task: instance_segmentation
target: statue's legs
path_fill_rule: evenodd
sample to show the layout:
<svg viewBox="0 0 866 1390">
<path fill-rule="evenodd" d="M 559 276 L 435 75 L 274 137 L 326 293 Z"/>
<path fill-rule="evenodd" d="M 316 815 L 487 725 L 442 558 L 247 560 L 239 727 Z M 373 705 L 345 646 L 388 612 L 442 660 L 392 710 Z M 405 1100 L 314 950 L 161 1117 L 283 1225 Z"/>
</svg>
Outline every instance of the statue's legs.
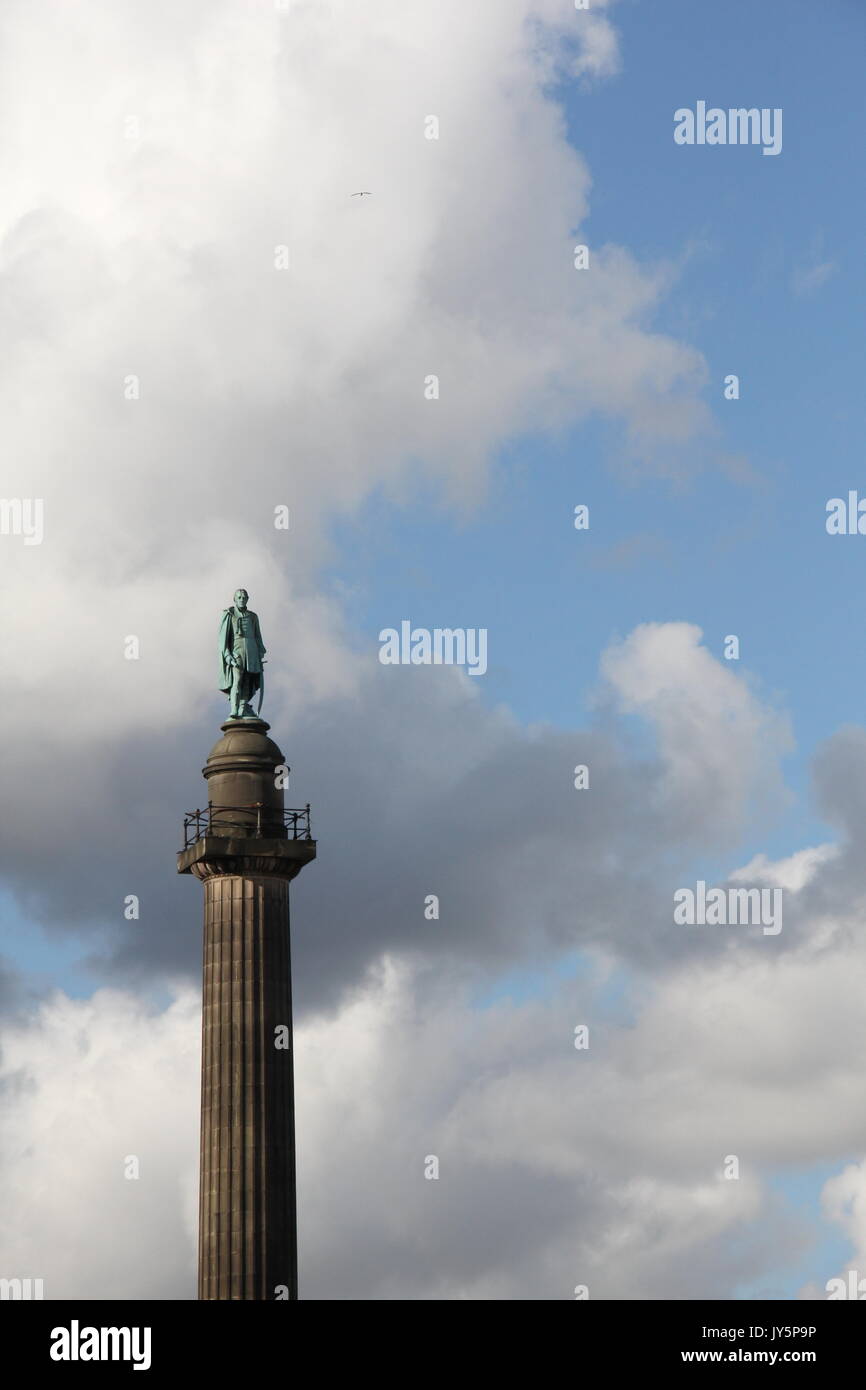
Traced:
<svg viewBox="0 0 866 1390">
<path fill-rule="evenodd" d="M 230 717 L 235 718 L 243 717 L 241 712 L 243 707 L 246 703 L 245 698 L 245 672 L 242 667 L 234 667 L 233 671 L 230 701 Z"/>
<path fill-rule="evenodd" d="M 230 717 L 235 718 L 248 718 L 255 717 L 255 713 L 252 707 L 248 702 L 248 698 L 252 693 L 252 682 L 247 672 L 243 668 L 234 667 L 231 692 Z"/>
</svg>

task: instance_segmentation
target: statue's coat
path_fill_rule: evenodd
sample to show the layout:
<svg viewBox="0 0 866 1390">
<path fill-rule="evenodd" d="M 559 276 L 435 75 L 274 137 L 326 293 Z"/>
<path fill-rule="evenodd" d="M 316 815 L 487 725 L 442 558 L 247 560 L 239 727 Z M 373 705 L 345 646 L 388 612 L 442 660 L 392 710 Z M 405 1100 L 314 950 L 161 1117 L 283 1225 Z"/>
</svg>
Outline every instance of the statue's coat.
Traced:
<svg viewBox="0 0 866 1390">
<path fill-rule="evenodd" d="M 219 631 L 219 682 L 218 687 L 222 693 L 231 693 L 234 667 L 229 659 L 233 648 L 234 628 L 231 619 L 235 609 L 231 607 L 223 611 Z M 257 614 L 247 608 L 244 615 L 250 621 L 251 631 L 246 640 L 247 658 L 244 668 L 249 676 L 251 689 L 250 694 L 258 690 L 261 683 L 262 659 L 266 650 L 264 646 Z"/>
</svg>

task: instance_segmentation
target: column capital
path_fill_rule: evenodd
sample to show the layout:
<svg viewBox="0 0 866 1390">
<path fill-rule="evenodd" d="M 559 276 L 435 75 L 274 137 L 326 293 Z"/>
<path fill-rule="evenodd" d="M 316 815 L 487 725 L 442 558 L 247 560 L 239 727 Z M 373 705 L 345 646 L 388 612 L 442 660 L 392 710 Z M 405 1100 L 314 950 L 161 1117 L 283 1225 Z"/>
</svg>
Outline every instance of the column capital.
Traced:
<svg viewBox="0 0 866 1390">
<path fill-rule="evenodd" d="M 290 881 L 310 862 L 316 857 L 316 841 L 311 839 L 277 839 L 205 834 L 176 856 L 178 873 L 191 874 L 201 881 L 217 876 L 229 875 L 280 878 Z"/>
</svg>

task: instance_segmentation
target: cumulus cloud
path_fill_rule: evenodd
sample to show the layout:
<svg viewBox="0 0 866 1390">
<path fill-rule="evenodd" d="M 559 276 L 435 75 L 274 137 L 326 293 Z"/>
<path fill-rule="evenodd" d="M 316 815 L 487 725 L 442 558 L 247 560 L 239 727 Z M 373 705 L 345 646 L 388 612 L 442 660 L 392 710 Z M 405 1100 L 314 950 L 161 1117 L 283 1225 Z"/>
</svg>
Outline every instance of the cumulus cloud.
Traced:
<svg viewBox="0 0 866 1390">
<path fill-rule="evenodd" d="M 851 1255 L 843 1269 L 835 1272 L 822 1285 L 810 1280 L 800 1291 L 801 1298 L 810 1300 L 840 1298 L 862 1300 L 866 1295 L 866 1160 L 859 1163 L 848 1164 L 844 1169 L 826 1182 L 821 1192 L 821 1204 L 826 1219 L 842 1230 L 852 1247 Z"/>
<path fill-rule="evenodd" d="M 0 1254 L 3 1278 L 43 1278 L 45 1298 L 178 1298 L 194 1296 L 194 1235 L 197 1216 L 197 1177 L 192 1158 L 197 1149 L 196 1091 L 200 1060 L 200 998 L 191 990 L 179 995 L 168 1008 L 155 1008 L 128 994 L 101 990 L 88 1000 L 73 1000 L 58 991 L 30 1018 L 5 1022 L 0 1043 L 0 1164 L 6 1196 L 0 1224 Z"/>
<path fill-rule="evenodd" d="M 597 1297 L 725 1297 L 809 1248 L 809 1230 L 766 1188 L 765 1170 L 774 1165 L 816 1163 L 851 1151 L 862 1106 L 863 1012 L 849 933 L 838 926 L 820 941 L 806 929 L 775 941 L 706 932 L 690 939 L 670 927 L 672 861 L 701 845 L 728 846 L 748 817 L 754 777 L 771 778 L 785 723 L 701 645 L 696 628 L 676 624 L 641 627 L 607 653 L 599 726 L 582 732 L 520 728 L 506 711 L 487 711 L 470 679 L 448 670 L 376 667 L 360 676 L 351 696 L 320 702 L 297 723 L 297 744 L 317 771 L 323 824 L 319 863 L 294 885 L 299 1163 L 303 1288 L 307 1297 L 568 1298 L 581 1282 Z M 194 992 L 184 988 L 162 1013 L 118 991 L 101 991 L 89 1001 L 50 998 L 33 1019 L 9 1019 L 1 1034 L 5 1151 L 0 1168 L 15 1167 L 15 1195 L 1 1248 L 60 1293 L 191 1297 L 199 1017 Z M 184 910 L 161 931 L 149 904 L 114 959 L 115 970 L 181 974 L 198 954 L 200 890 L 183 880 Z M 765 881 L 784 883 L 795 905 L 840 858 L 823 848 L 749 866 Z M 478 998 L 516 958 L 544 963 L 550 974 L 542 999 Z M 86 1222 L 103 1209 L 109 1179 L 111 1228 L 126 1232 L 123 1243 L 85 1242 Z M 637 714 L 653 736 L 639 758 L 617 721 Z M 128 1184 L 114 1168 L 130 1152 L 142 1157 L 142 1180 Z M 145 1219 L 149 1232 L 132 1275 L 124 1251 Z M 577 760 L 591 766 L 590 791 L 575 792 L 571 773 Z M 440 894 L 440 920 L 423 918 L 424 895 Z M 706 790 L 686 769 L 674 717 Z M 743 1163 L 737 1183 L 721 1176 L 730 1153 Z M 589 1051 L 573 1048 L 577 1023 L 590 1027 Z M 75 1168 L 73 1204 L 60 1180 L 67 1162 Z M 441 1161 L 439 1181 L 423 1178 L 428 1155 Z M 140 831 L 155 812 L 144 786 Z M 154 796 L 164 768 L 152 769 Z"/>
<path fill-rule="evenodd" d="M 705 648 L 695 627 L 674 623 L 643 626 L 602 656 L 596 719 L 585 729 L 523 728 L 505 708 L 490 711 L 470 678 L 448 667 L 391 667 L 357 659 L 347 693 L 319 699 L 287 721 L 283 749 L 292 768 L 289 803 L 313 802 L 319 859 L 293 887 L 299 1009 L 340 997 L 383 952 L 436 958 L 439 967 L 470 971 L 593 945 L 649 967 L 689 952 L 715 951 L 713 938 L 673 926 L 672 895 L 705 855 L 733 855 L 761 805 L 767 824 L 785 802 L 778 762 L 787 740 L 787 721 Z M 5 842 L 5 876 L 50 932 L 99 930 L 92 947 L 96 962 L 117 984 L 165 973 L 189 978 L 199 972 L 200 893 L 193 880 L 173 874 L 182 812 L 203 795 L 200 769 L 208 750 L 188 733 L 166 732 L 157 748 L 148 732 L 106 745 L 94 770 L 58 752 L 52 798 L 20 805 Z M 425 896 L 439 895 L 444 929 L 434 937 L 419 937 Z M 54 875 L 39 875 L 44 835 L 54 835 Z M 127 922 L 121 909 L 131 892 L 141 897 L 141 919 Z M 589 767 L 590 789 L 575 791 L 574 769 Z M 17 755 L 24 776 L 32 753 L 24 744 Z M 646 733 L 645 749 L 632 741 L 638 721 Z M 92 874 L 93 845 L 100 847 L 100 873 Z"/>
<path fill-rule="evenodd" d="M 23 677 L 10 688 L 6 713 L 17 729 L 3 768 L 8 828 L 1 868 L 26 909 L 57 930 L 115 924 L 125 895 L 140 893 L 149 930 L 120 941 L 121 955 L 144 968 L 191 969 L 190 888 L 169 877 L 178 819 L 199 794 L 207 724 L 220 708 L 211 688 L 216 615 L 239 582 L 249 588 L 269 645 L 268 708 L 284 738 L 314 735 L 322 837 L 341 829 L 333 749 L 337 720 L 353 730 L 354 789 L 373 824 L 391 824 L 394 809 L 430 815 L 445 850 L 450 813 L 428 765 L 429 792 L 400 783 L 412 740 L 435 740 L 451 786 L 482 799 L 480 861 L 499 871 L 503 810 L 491 806 L 484 782 L 526 807 L 520 842 L 540 867 L 546 852 L 530 825 L 551 779 L 563 792 L 565 765 L 583 741 L 530 735 L 476 709 L 464 788 L 445 724 L 467 700 L 445 683 L 427 690 L 413 731 L 409 695 L 370 673 L 336 599 L 318 587 L 332 520 L 355 510 L 376 488 L 406 499 L 422 476 L 459 507 L 479 498 L 496 447 L 519 430 L 556 427 L 601 411 L 638 436 L 675 443 L 701 429 L 704 362 L 693 349 L 652 330 L 652 315 L 668 284 L 666 271 L 641 267 L 623 247 L 593 247 L 592 273 L 573 270 L 573 245 L 590 207 L 590 170 L 566 140 L 551 81 L 571 69 L 599 77 L 614 73 L 617 44 L 605 4 L 583 13 L 547 0 L 383 1 L 372 10 L 339 0 L 260 7 L 226 0 L 183 7 L 105 2 L 72 13 L 43 0 L 9 6 L 0 22 L 7 73 L 27 73 L 27 82 L 0 81 L 7 172 L 0 242 L 0 399 L 7 424 L 5 494 L 44 499 L 43 544 L 2 537 L 7 580 L 16 592 L 5 634 Z M 343 984 L 382 941 L 373 920 L 352 945 L 332 943 L 333 984 Z M 364 745 L 383 751 L 385 739 L 397 786 L 385 789 Z M 596 765 L 621 785 L 617 751 L 596 740 Z M 302 800 L 315 799 L 312 755 L 298 775 Z M 276 506 L 291 508 L 290 531 L 274 530 Z M 568 938 L 573 911 L 563 903 L 556 932 Z M 424 399 L 424 379 L 439 377 L 439 400 Z M 416 892 L 415 880 L 395 888 L 394 903 Z M 439 120 L 439 140 L 424 138 L 430 114 Z M 123 659 L 128 637 L 139 641 L 139 659 Z M 39 848 L 52 836 L 50 872 Z M 426 877 L 423 850 L 412 872 Z M 98 844 L 102 871 L 89 870 Z"/>
<path fill-rule="evenodd" d="M 543 0 L 448 0 L 432 8 L 415 0 L 383 0 L 372 9 L 336 0 L 271 7 L 226 1 L 177 7 L 105 1 L 74 13 L 41 1 L 4 10 L 0 115 L 5 133 L 4 222 L 0 227 L 1 399 L 7 425 L 4 491 L 45 500 L 45 540 L 36 548 L 5 538 L 4 555 L 21 600 L 8 614 L 8 633 L 29 675 L 13 712 L 34 728 L 34 691 L 43 725 L 62 714 L 65 732 L 96 750 L 105 738 L 178 725 L 190 707 L 200 713 L 216 606 L 242 581 L 283 629 L 273 687 L 300 703 L 347 679 L 339 612 L 315 591 L 326 522 L 357 507 L 378 486 L 400 496 L 424 473 L 458 505 L 480 496 L 492 451 L 516 430 L 554 428 L 599 410 L 663 441 L 701 429 L 704 364 L 696 351 L 650 329 L 665 280 L 620 248 L 595 247 L 592 273 L 572 269 L 573 241 L 589 207 L 590 171 L 565 138 L 549 79 L 571 63 L 599 75 L 612 71 L 616 39 L 601 5 L 589 16 Z M 273 508 L 291 507 L 291 532 L 274 532 Z M 141 638 L 141 661 L 123 661 L 125 635 Z M 440 399 L 425 400 L 424 381 L 439 376 Z M 440 120 L 439 140 L 424 138 L 429 114 Z"/>
<path fill-rule="evenodd" d="M 684 816 L 700 834 L 712 824 L 717 830 L 741 831 L 750 809 L 782 794 L 778 759 L 792 745 L 786 718 L 758 699 L 746 683 L 701 645 L 701 631 L 693 625 L 682 623 L 655 624 L 639 626 L 625 641 L 603 654 L 601 669 L 617 693 L 624 711 L 643 714 L 654 723 L 665 773 L 658 794 L 658 810 L 663 816 L 672 809 L 681 830 Z"/>
<path fill-rule="evenodd" d="M 859 1280 L 866 1279 L 866 1160 L 858 1164 L 850 1164 L 841 1172 L 826 1183 L 822 1193 L 822 1205 L 829 1220 L 840 1226 L 851 1241 L 853 1248 L 851 1261 L 846 1266 L 846 1270 L 857 1267 Z"/>
<path fill-rule="evenodd" d="M 571 1299 L 576 1284 L 588 1284 L 592 1298 L 729 1298 L 792 1261 L 808 1259 L 815 1233 L 809 1220 L 772 1194 L 767 1172 L 840 1158 L 862 1137 L 864 1024 L 858 982 L 863 960 L 838 947 L 818 962 L 806 952 L 754 961 L 683 962 L 649 987 L 634 977 L 612 1007 L 609 970 L 600 962 L 533 1000 L 501 998 L 481 1008 L 458 981 L 385 955 L 341 1006 L 306 1017 L 295 1032 L 302 1297 Z M 32 1021 L 2 1027 L 2 1173 L 11 1177 L 0 1242 L 10 1274 L 45 1278 L 47 1296 L 192 1297 L 199 1021 L 196 998 L 185 992 L 160 1013 L 111 990 L 84 1002 L 55 995 Z M 850 1171 L 826 1192 L 825 1209 L 858 1239 L 862 1173 Z M 140 1181 L 124 1181 L 121 1164 L 129 1153 L 141 1157 Z M 589 1048 L 574 1048 L 576 1023 L 589 1025 Z M 732 1154 L 741 1166 L 735 1181 L 723 1176 Z M 435 1155 L 439 1179 L 423 1176 Z"/>
</svg>

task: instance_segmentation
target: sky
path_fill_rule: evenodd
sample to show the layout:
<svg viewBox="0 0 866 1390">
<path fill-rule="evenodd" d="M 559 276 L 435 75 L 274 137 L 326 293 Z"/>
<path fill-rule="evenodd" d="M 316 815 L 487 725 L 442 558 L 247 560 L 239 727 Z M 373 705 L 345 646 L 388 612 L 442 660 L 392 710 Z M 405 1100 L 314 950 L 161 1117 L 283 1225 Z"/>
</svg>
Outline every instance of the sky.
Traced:
<svg viewBox="0 0 866 1390">
<path fill-rule="evenodd" d="M 862 466 L 864 9 L 856 0 L 594 1 L 582 12 L 567 0 L 199 2 L 97 0 L 75 13 L 51 0 L 10 1 L 0 21 L 3 205 L 0 209 L 0 393 L 7 430 L 2 496 L 45 500 L 42 543 L 0 534 L 8 637 L 21 676 L 8 691 L 0 813 L 0 1177 L 13 1198 L 0 1218 L 0 1275 L 44 1278 L 46 1297 L 194 1297 L 201 943 L 198 887 L 173 872 L 183 815 L 202 800 L 201 767 L 227 710 L 213 682 L 217 616 L 243 583 L 270 650 L 265 715 L 292 768 L 291 804 L 312 803 L 318 859 L 292 887 L 301 1298 L 571 1299 L 578 1284 L 600 1299 L 814 1299 L 847 1268 L 866 1269 L 864 829 L 866 659 L 856 624 L 863 536 L 827 534 L 827 501 L 866 487 Z M 783 930 L 674 924 L 673 893 L 698 881 L 783 889 Z M 783 111 L 782 150 L 674 143 L 674 112 L 698 104 Z M 379 634 L 402 623 L 487 631 L 488 669 L 381 664 Z M 141 1156 L 140 1179 L 123 1178 L 129 1153 Z M 140 897 L 140 919 L 123 918 L 126 895 Z"/>
</svg>

